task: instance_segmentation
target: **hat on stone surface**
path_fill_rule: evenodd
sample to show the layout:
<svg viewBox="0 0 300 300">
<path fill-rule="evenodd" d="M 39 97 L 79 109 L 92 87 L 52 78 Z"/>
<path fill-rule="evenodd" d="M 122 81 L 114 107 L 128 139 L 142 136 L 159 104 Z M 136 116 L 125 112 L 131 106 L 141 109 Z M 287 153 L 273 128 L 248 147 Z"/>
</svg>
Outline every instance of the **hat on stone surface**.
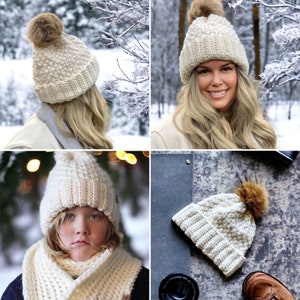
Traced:
<svg viewBox="0 0 300 300">
<path fill-rule="evenodd" d="M 239 269 L 246 260 L 245 255 L 247 251 L 251 246 L 255 235 L 256 229 L 255 221 L 259 219 L 264 213 L 268 204 L 268 195 L 266 190 L 259 184 L 248 181 L 245 181 L 236 189 L 234 193 L 218 194 L 207 198 L 197 203 L 191 203 L 182 209 L 171 218 L 180 228 L 193 242 L 198 248 L 214 262 L 223 273 L 227 277 L 231 276 L 237 269 Z"/>
</svg>

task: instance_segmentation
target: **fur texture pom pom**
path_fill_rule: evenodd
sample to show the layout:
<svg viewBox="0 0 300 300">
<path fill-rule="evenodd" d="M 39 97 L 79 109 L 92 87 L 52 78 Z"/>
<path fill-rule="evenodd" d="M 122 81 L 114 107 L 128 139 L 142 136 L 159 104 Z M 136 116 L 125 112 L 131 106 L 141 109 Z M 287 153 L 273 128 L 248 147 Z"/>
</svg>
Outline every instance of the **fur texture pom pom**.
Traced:
<svg viewBox="0 0 300 300">
<path fill-rule="evenodd" d="M 247 180 L 243 182 L 242 181 L 240 186 L 234 191 L 240 198 L 245 204 L 247 208 L 247 210 L 251 212 L 255 220 L 257 220 L 261 218 L 266 210 L 268 206 L 268 194 L 264 187 L 262 185 Z"/>
<path fill-rule="evenodd" d="M 190 8 L 187 15 L 188 19 L 188 23 L 191 24 L 195 18 L 203 16 L 207 17 L 211 14 L 222 16 L 224 15 L 224 11 L 222 2 L 219 0 L 193 0 Z"/>
<path fill-rule="evenodd" d="M 28 36 L 29 40 L 33 43 L 35 47 L 46 47 L 52 42 L 58 39 L 61 35 L 63 31 L 63 24 L 59 18 L 55 14 L 49 13 L 41 13 L 31 20 L 28 27 Z"/>
</svg>

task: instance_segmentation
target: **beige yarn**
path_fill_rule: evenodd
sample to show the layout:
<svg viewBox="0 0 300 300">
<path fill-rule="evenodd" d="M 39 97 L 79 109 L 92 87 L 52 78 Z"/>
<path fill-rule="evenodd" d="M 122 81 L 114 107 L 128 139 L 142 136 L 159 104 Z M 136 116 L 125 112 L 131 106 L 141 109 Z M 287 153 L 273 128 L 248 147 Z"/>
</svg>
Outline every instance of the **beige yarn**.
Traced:
<svg viewBox="0 0 300 300">
<path fill-rule="evenodd" d="M 251 246 L 255 235 L 256 227 L 254 219 L 251 213 L 247 209 L 245 203 L 235 194 L 219 194 L 205 199 L 197 203 L 193 203 L 188 205 L 174 215 L 172 219 L 203 253 L 208 256 L 223 273 L 227 277 L 231 276 L 235 271 L 239 269 L 246 260 L 245 255 L 247 251 Z"/>
<path fill-rule="evenodd" d="M 184 41 L 183 47 L 181 51 L 179 60 L 180 76 L 183 83 L 187 83 L 189 81 L 192 71 L 201 63 L 212 60 L 226 60 L 231 61 L 238 65 L 243 72 L 248 73 L 249 69 L 249 65 L 245 50 L 233 28 L 230 22 L 223 17 L 211 13 L 208 17 L 199 17 L 195 19 L 189 27 L 189 28 Z"/>
<path fill-rule="evenodd" d="M 75 151 L 73 152 L 59 151 L 55 153 L 56 164 L 49 174 L 44 195 L 41 202 L 40 209 L 40 219 L 42 231 L 45 234 L 49 228 L 52 221 L 58 213 L 70 208 L 77 206 L 89 206 L 95 208 L 103 212 L 118 230 L 119 214 L 119 209 L 112 182 L 109 176 L 98 164 L 92 152 L 84 151 Z"/>
<path fill-rule="evenodd" d="M 75 261 L 70 258 L 66 257 L 58 256 L 53 256 L 53 257 L 55 261 L 60 267 L 63 270 L 67 273 L 74 279 L 78 278 L 80 276 L 88 269 L 94 265 L 103 253 L 102 252 L 98 252 L 86 261 Z"/>
<path fill-rule="evenodd" d="M 122 248 L 118 248 L 113 251 L 107 250 L 100 255 L 92 258 L 93 264 L 87 263 L 87 270 L 83 270 L 79 277 L 75 279 L 58 264 L 50 254 L 45 240 L 41 240 L 32 246 L 26 253 L 23 265 L 23 294 L 25 300 L 47 300 L 51 299 L 68 300 L 80 300 L 84 299 L 95 300 L 104 300 L 108 299 L 121 300 L 129 298 L 135 281 L 141 269 L 142 265 L 141 261 L 131 256 Z"/>
<path fill-rule="evenodd" d="M 33 75 L 35 90 L 38 97 L 41 101 L 52 104 L 70 101 L 85 93 L 97 80 L 99 72 L 99 65 L 96 58 L 89 50 L 81 40 L 76 37 L 63 32 L 59 39 L 45 47 L 34 47 L 33 54 Z"/>
</svg>

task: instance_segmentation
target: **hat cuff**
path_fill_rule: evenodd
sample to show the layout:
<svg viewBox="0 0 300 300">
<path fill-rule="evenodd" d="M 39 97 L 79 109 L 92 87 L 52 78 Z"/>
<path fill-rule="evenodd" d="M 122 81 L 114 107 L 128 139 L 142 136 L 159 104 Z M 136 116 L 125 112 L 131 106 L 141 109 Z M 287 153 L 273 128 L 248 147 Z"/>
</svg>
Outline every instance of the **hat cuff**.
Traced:
<svg viewBox="0 0 300 300">
<path fill-rule="evenodd" d="M 196 246 L 198 248 L 214 262 L 223 273 L 227 277 L 231 276 L 234 272 L 240 268 L 246 259 L 244 255 L 240 253 L 235 249 L 221 232 L 219 232 L 199 210 L 196 204 L 192 203 L 185 207 L 172 217 L 172 219 L 180 228 L 193 242 Z"/>
<path fill-rule="evenodd" d="M 99 182 L 95 182 L 92 180 L 86 180 L 82 184 L 82 180 L 70 179 L 71 180 L 61 181 L 59 186 L 50 185 L 49 188 L 50 192 L 46 192 L 42 200 L 40 208 L 40 219 L 42 232 L 45 234 L 49 228 L 52 221 L 58 214 L 66 209 L 69 209 L 78 206 L 82 207 L 85 206 L 89 206 L 103 212 L 118 231 L 119 213 L 118 204 L 116 200 L 116 196 L 111 187 L 107 188 L 106 185 Z M 44 203 L 48 203 L 47 207 Z"/>
<path fill-rule="evenodd" d="M 48 83 L 44 86 L 35 86 L 35 91 L 39 99 L 43 102 L 51 104 L 60 103 L 70 101 L 78 97 L 83 94 L 92 87 L 95 83 L 98 77 L 100 69 L 97 59 L 94 55 L 91 55 L 91 58 L 89 62 L 78 74 L 74 74 L 74 76 L 66 81 L 62 81 L 58 83 Z"/>
<path fill-rule="evenodd" d="M 180 54 L 179 61 L 180 76 L 183 83 L 187 83 L 189 80 L 194 69 L 200 64 L 208 61 L 215 60 L 219 60 L 230 61 L 237 65 L 244 73 L 248 74 L 249 70 L 249 65 L 245 49 L 241 43 L 239 42 L 238 38 L 231 38 L 227 35 L 216 35 L 213 40 L 211 36 L 205 37 L 205 36 L 200 39 L 195 39 L 191 41 L 185 42 Z"/>
</svg>

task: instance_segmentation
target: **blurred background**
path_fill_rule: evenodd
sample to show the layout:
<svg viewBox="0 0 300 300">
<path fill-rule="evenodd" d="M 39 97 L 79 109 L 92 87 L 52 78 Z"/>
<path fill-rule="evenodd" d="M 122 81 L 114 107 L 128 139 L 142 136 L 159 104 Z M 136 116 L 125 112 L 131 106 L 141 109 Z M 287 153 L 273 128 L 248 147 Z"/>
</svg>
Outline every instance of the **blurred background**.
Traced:
<svg viewBox="0 0 300 300">
<path fill-rule="evenodd" d="M 0 274 L 0 296 L 9 283 L 21 273 L 21 267 L 25 251 L 34 243 L 42 237 L 39 218 L 39 206 L 44 190 L 48 174 L 54 165 L 54 152 L 37 152 L 33 151 L 17 152 L 0 152 Z M 99 163 L 108 173 L 111 177 L 120 202 L 121 218 L 120 231 L 125 234 L 124 245 L 133 255 L 142 259 L 144 266 L 149 267 L 149 152 L 120 152 L 109 151 L 95 153 Z"/>
<path fill-rule="evenodd" d="M 14 133 L 32 114 L 38 108 L 39 102 L 34 92 L 32 76 L 32 46 L 27 39 L 27 26 L 30 20 L 39 13 L 46 12 L 54 13 L 63 21 L 66 33 L 79 37 L 94 53 L 97 57 L 100 65 L 100 74 L 96 84 L 111 107 L 111 125 L 109 136 L 113 141 L 116 149 L 121 148 L 129 138 L 135 149 L 143 150 L 148 148 L 148 139 L 144 138 L 148 135 L 149 121 L 148 115 L 149 105 L 149 2 L 142 0 L 76 0 L 72 1 L 62 0 L 14 0 L 10 1 L 0 0 L 0 119 L 0 131 L 1 135 L 0 148 L 3 148 Z"/>
</svg>

